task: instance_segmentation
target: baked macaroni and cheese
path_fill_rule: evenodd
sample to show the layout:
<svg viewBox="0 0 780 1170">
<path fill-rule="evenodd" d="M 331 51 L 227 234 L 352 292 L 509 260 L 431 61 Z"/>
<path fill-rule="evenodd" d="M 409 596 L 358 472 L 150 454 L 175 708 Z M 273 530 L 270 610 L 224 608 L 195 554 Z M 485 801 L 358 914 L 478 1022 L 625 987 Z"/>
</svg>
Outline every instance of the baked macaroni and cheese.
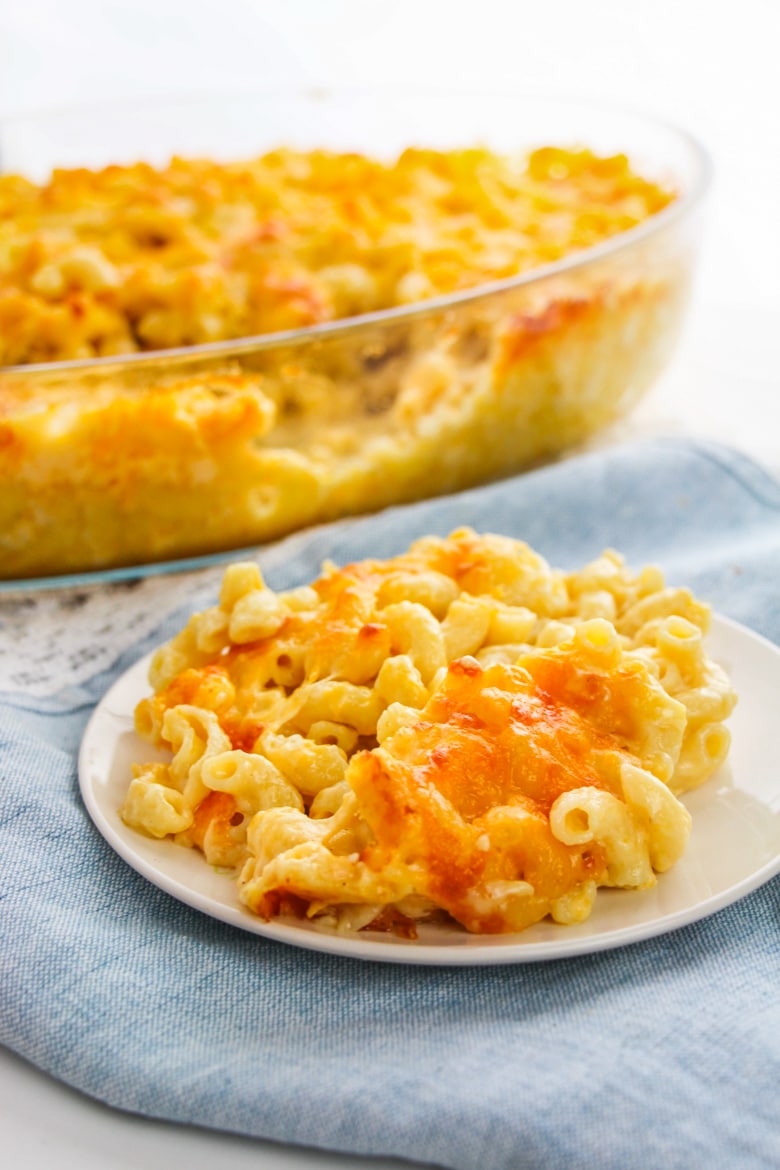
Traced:
<svg viewBox="0 0 780 1170">
<path fill-rule="evenodd" d="M 18 176 L 0 176 L 0 366 L 95 357 L 272 333 L 414 302 L 512 276 L 600 242 L 647 219 L 669 203 L 675 194 L 633 173 L 625 156 L 599 157 L 589 151 L 544 148 L 518 163 L 481 149 L 447 152 L 408 150 L 390 164 L 356 154 L 278 150 L 250 162 L 227 164 L 178 158 L 159 170 L 147 165 L 56 171 L 47 183 L 38 186 Z"/>
<path fill-rule="evenodd" d="M 155 693 L 135 710 L 139 735 L 170 752 L 170 761 L 136 765 L 121 816 L 134 829 L 202 851 L 207 863 L 235 871 L 240 902 L 262 918 L 291 913 L 340 930 L 392 930 L 413 938 L 418 921 L 443 917 L 477 933 L 517 932 L 548 916 L 560 924 L 586 920 L 600 887 L 647 888 L 682 855 L 691 819 L 678 794 L 706 780 L 726 758 L 730 736 L 724 724 L 736 700 L 727 677 L 702 648 L 710 612 L 685 589 L 668 587 L 655 567 L 632 573 L 612 550 L 579 571 L 565 575 L 517 540 L 460 529 L 446 539 L 424 537 L 399 557 L 325 568 L 313 585 L 280 594 L 268 588 L 254 562 L 227 568 L 218 605 L 193 616 L 184 630 L 154 655 L 149 675 Z"/>
<path fill-rule="evenodd" d="M 33 576 L 170 558 L 256 544 L 310 523 L 456 489 L 501 476 L 576 444 L 619 414 L 653 380 L 674 344 L 692 263 L 673 222 L 654 237 L 541 279 L 485 295 L 478 288 L 587 251 L 651 220 L 673 204 L 678 193 L 637 174 L 625 157 L 545 147 L 518 161 L 478 149 L 447 152 L 408 150 L 392 163 L 357 155 L 280 150 L 241 164 L 175 159 L 166 167 L 137 166 L 57 172 L 42 186 L 16 176 L 0 176 L 0 366 L 0 523 L 0 576 Z M 162 350 L 263 334 L 257 345 L 223 353 L 164 356 Z M 438 297 L 451 299 L 416 313 L 409 306 Z M 160 350 L 160 357 L 135 363 L 122 357 Z M 87 360 L 85 368 L 56 367 L 62 359 Z M 378 321 L 366 315 L 377 310 L 394 311 Z"/>
</svg>

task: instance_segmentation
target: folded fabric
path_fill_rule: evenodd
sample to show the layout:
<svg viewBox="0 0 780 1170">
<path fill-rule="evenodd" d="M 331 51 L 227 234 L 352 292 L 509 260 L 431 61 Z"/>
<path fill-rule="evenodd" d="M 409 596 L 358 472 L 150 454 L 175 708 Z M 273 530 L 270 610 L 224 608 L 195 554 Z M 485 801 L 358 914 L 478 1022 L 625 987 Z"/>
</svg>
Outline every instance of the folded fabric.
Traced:
<svg viewBox="0 0 780 1170">
<path fill-rule="evenodd" d="M 431 968 L 368 963 L 305 951 L 233 929 L 180 904 L 129 869 L 94 830 L 78 795 L 75 760 L 79 740 L 95 702 L 131 663 L 177 629 L 191 608 L 213 602 L 222 570 L 213 566 L 196 572 L 41 593 L 10 591 L 0 599 L 0 858 L 0 1041 L 66 1083 L 118 1108 L 156 1117 L 362 1155 L 395 1155 L 463 1170 L 594 1170 L 755 1168 L 777 1166 L 780 1069 L 778 879 L 707 920 L 627 948 L 551 963 L 475 968 Z M 338 562 L 401 552 L 414 537 L 465 525 L 522 538 L 562 569 L 578 567 L 609 546 L 622 550 L 630 564 L 660 563 L 670 581 L 690 586 L 718 610 L 780 643 L 780 486 L 744 457 L 723 448 L 670 441 L 655 441 L 577 458 L 497 485 L 315 530 L 259 552 L 258 560 L 274 589 L 310 581 L 326 556 Z"/>
</svg>

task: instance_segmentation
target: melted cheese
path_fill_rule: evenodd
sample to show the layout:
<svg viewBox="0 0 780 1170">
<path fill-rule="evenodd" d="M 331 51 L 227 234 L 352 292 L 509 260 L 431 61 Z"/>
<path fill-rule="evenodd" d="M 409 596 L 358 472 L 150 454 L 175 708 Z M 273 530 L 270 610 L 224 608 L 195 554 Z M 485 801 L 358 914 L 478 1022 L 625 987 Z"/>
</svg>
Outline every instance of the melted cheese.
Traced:
<svg viewBox="0 0 780 1170">
<path fill-rule="evenodd" d="M 452 151 L 409 150 L 390 163 L 354 154 L 279 150 L 246 162 L 226 163 L 176 158 L 166 167 L 110 166 L 102 170 L 58 170 L 41 186 L 14 175 L 0 176 L 0 366 L 166 348 L 293 329 L 431 297 L 507 277 L 594 244 L 638 224 L 667 205 L 674 195 L 633 172 L 625 156 L 600 157 L 589 151 L 542 148 L 523 160 L 500 157 L 483 149 Z"/>
</svg>

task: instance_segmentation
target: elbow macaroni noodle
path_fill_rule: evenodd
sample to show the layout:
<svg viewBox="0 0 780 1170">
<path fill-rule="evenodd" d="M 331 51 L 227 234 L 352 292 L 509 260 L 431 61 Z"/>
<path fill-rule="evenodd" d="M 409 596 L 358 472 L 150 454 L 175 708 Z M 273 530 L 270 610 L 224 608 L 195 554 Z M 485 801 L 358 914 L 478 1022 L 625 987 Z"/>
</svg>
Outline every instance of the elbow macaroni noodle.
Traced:
<svg viewBox="0 0 780 1170">
<path fill-rule="evenodd" d="M 589 916 L 599 887 L 647 888 L 681 857 L 690 831 L 690 817 L 678 794 L 708 779 L 728 754 L 729 734 L 724 724 L 737 699 L 726 675 L 704 651 L 710 611 L 686 590 L 668 587 L 655 567 L 632 573 L 613 550 L 570 575 L 555 570 L 522 542 L 462 528 L 445 539 L 426 536 L 399 557 L 325 568 L 313 586 L 276 594 L 266 585 L 255 563 L 228 567 L 218 605 L 199 614 L 153 657 L 149 675 L 155 693 L 137 705 L 138 734 L 171 752 L 170 764 L 137 764 L 121 814 L 129 827 L 202 850 L 208 863 L 235 869 L 240 900 L 263 918 L 291 912 L 342 930 L 389 929 L 414 937 L 417 920 L 446 916 L 473 932 L 517 932 L 547 916 L 560 923 L 581 922 Z"/>
</svg>

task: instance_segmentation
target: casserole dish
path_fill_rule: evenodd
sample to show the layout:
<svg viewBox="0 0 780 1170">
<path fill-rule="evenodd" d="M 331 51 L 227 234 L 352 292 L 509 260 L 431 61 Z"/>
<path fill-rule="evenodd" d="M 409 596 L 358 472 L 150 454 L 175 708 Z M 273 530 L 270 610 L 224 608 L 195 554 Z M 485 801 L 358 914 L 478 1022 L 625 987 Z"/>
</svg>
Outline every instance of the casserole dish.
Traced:
<svg viewBox="0 0 780 1170">
<path fill-rule="evenodd" d="M 42 184 L 53 167 L 131 167 L 141 159 L 157 175 L 172 156 L 211 160 L 217 166 L 275 151 L 393 161 L 411 146 L 436 158 L 592 158 L 664 193 L 657 205 L 512 274 L 481 280 L 478 272 L 445 290 L 423 281 L 408 303 L 381 302 L 361 313 L 358 297 L 347 311 L 290 328 L 293 317 L 269 317 L 271 332 L 177 345 L 181 335 L 157 333 L 147 324 L 134 353 L 92 352 L 64 360 L 36 360 L 36 347 L 7 348 L 28 325 L 0 300 L 5 352 L 22 354 L 0 370 L 0 574 L 7 579 L 96 570 L 192 556 L 266 542 L 302 526 L 482 483 L 563 453 L 629 410 L 669 360 L 684 315 L 697 247 L 701 203 L 709 167 L 701 148 L 685 134 L 640 117 L 569 102 L 524 101 L 518 97 L 273 93 L 10 120 L 0 130 L 2 170 Z M 23 235 L 23 219 L 6 209 L 6 257 Z M 44 273 L 39 285 L 51 296 L 71 277 Z M 75 277 L 75 319 L 87 279 Z M 140 198 L 133 170 L 129 205 Z"/>
</svg>

